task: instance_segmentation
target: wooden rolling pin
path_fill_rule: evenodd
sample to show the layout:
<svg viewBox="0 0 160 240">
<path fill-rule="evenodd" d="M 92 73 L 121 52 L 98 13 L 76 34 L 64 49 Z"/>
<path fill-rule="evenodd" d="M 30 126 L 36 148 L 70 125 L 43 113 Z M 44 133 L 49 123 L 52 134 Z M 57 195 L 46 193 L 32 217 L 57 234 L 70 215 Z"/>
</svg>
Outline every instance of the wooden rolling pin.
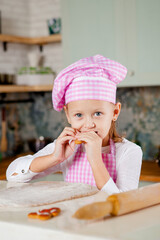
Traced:
<svg viewBox="0 0 160 240">
<path fill-rule="evenodd" d="M 109 214 L 116 216 L 118 215 L 122 215 L 128 213 L 145 208 L 158 204 L 160 204 L 160 183 L 155 183 L 157 184 L 153 184 L 133 190 L 116 194 L 110 195 L 105 202 L 97 202 L 84 206 L 76 211 L 73 217 L 80 219 L 85 219 L 87 220 L 92 219 L 96 219 L 104 217 L 108 215 Z"/>
</svg>

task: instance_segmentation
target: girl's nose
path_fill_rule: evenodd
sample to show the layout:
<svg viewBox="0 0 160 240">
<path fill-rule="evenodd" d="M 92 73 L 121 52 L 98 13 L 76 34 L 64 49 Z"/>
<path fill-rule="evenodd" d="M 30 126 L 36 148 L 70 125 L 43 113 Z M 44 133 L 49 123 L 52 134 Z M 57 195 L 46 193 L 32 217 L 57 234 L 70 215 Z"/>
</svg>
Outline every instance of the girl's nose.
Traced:
<svg viewBox="0 0 160 240">
<path fill-rule="evenodd" d="M 86 120 L 84 126 L 85 128 L 90 129 L 95 127 L 95 123 L 91 120 Z"/>
</svg>

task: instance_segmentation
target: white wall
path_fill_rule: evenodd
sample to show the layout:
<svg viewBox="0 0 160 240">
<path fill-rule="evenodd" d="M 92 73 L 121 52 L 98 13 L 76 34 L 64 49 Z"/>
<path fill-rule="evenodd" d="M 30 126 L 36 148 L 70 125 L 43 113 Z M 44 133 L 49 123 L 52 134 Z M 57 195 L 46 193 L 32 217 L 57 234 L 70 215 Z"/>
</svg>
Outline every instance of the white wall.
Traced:
<svg viewBox="0 0 160 240">
<path fill-rule="evenodd" d="M 30 36 L 34 37 L 35 36 L 46 36 L 48 35 L 47 20 L 53 18 L 53 17 L 56 18 L 61 16 L 60 7 L 60 0 L 30 0 L 29 3 L 30 21 Z"/>
<path fill-rule="evenodd" d="M 47 25 L 47 20 L 51 18 L 61 17 L 60 6 L 60 0 L 44 0 L 46 1 L 38 0 L 0 0 L 0 8 L 2 19 L 2 33 L 5 34 L 23 36 L 32 37 L 45 36 L 49 36 Z M 30 46 L 18 44 L 10 43 L 7 46 L 8 50 L 4 53 L 2 43 L 0 43 L 0 73 L 15 73 L 20 67 L 28 65 L 27 53 L 30 51 L 36 52 L 40 51 L 38 46 Z M 62 68 L 62 43 L 55 43 L 44 46 L 42 54 L 45 60 L 44 65 L 50 67 L 58 73 Z"/>
<path fill-rule="evenodd" d="M 17 35 L 24 36 L 28 36 L 30 27 L 29 20 L 29 8 L 28 1 L 22 0 L 0 0 L 0 8 L 2 20 L 2 33 L 4 34 Z"/>
</svg>

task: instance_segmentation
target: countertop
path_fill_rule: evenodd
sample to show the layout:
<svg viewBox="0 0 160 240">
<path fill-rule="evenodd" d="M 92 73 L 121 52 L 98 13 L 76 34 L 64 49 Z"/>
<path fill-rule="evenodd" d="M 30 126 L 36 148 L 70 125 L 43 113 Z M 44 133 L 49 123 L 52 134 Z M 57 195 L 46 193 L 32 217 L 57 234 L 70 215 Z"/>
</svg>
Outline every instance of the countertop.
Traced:
<svg viewBox="0 0 160 240">
<path fill-rule="evenodd" d="M 80 207 L 86 204 L 97 201 L 105 201 L 107 194 L 101 191 L 96 194 L 91 196 L 77 199 L 73 199 L 69 201 L 65 201 L 45 206 L 25 208 L 20 208 L 16 207 L 12 208 L 6 208 L 0 207 L 0 219 L 1 239 L 5 240 L 10 239 L 17 240 L 21 239 L 26 240 L 31 239 L 48 240 L 52 239 L 57 240 L 63 239 L 64 240 L 96 240 L 94 239 L 101 240 L 103 239 L 108 240 L 149 240 L 153 239 L 156 240 L 160 239 L 160 205 L 156 205 L 145 209 L 121 216 L 115 217 L 111 217 L 109 216 L 104 219 L 96 221 L 90 221 L 80 220 L 72 218 L 73 213 Z M 28 219 L 27 213 L 51 207 L 61 207 L 61 215 L 46 221 L 41 221 L 37 219 Z M 13 183 L 9 183 L 6 181 L 0 181 L 0 188 L 7 188 Z"/>
<path fill-rule="evenodd" d="M 140 181 L 147 181 L 156 182 L 160 182 L 160 166 L 154 161 L 149 161 L 145 160 L 145 162 L 143 159 L 142 164 L 141 173 L 140 177 Z"/>
<path fill-rule="evenodd" d="M 142 165 L 141 173 L 140 177 L 140 181 L 147 181 L 156 182 L 160 182 L 160 168 L 156 162 L 155 161 L 151 161 L 143 160 Z M 6 158 L 1 161 L 0 164 L 0 180 L 6 180 L 6 170 L 8 166 L 13 160 L 22 155 L 18 155 L 20 156 Z M 27 154 L 29 154 L 28 152 Z M 26 153 L 25 154 L 26 156 Z"/>
</svg>

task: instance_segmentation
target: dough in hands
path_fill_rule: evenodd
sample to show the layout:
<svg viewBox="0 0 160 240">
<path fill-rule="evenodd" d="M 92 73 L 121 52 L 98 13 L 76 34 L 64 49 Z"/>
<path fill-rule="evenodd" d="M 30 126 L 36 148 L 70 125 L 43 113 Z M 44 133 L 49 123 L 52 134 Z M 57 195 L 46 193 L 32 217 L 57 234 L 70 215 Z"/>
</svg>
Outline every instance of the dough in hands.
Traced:
<svg viewBox="0 0 160 240">
<path fill-rule="evenodd" d="M 83 141 L 76 139 L 75 142 L 75 144 L 81 144 L 86 142 L 84 141 Z"/>
</svg>

